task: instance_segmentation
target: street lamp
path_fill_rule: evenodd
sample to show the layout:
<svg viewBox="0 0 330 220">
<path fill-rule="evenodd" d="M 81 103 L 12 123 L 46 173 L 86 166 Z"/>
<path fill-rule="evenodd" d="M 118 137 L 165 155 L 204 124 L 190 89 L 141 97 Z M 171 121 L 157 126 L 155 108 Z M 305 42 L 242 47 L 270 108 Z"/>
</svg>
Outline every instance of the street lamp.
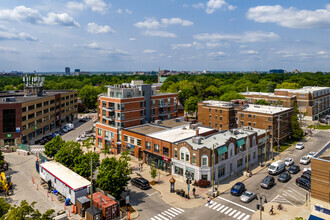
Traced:
<svg viewBox="0 0 330 220">
<path fill-rule="evenodd" d="M 267 200 L 265 195 L 262 195 L 258 193 L 256 195 L 256 200 L 259 200 L 259 204 L 257 204 L 257 209 L 261 210 L 260 211 L 260 220 L 262 220 L 262 211 L 264 211 L 264 207 L 262 206 L 263 202 L 264 204 L 267 203 Z M 264 198 L 264 202 L 263 200 Z"/>
</svg>

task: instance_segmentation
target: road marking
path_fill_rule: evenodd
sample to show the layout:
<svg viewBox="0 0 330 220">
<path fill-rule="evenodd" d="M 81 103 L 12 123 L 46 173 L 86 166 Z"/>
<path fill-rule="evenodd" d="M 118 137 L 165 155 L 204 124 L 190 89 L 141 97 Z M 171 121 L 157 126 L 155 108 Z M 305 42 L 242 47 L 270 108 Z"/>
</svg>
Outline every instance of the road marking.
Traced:
<svg viewBox="0 0 330 220">
<path fill-rule="evenodd" d="M 165 214 L 165 210 L 164 212 L 160 213 L 170 218 L 171 220 L 172 218 L 172 216 L 166 213 Z"/>
<path fill-rule="evenodd" d="M 302 194 L 295 190 L 290 187 L 287 187 L 294 191 L 300 195 L 304 198 L 305 198 L 305 195 Z"/>
<path fill-rule="evenodd" d="M 226 206 L 224 205 L 221 206 L 221 207 L 216 210 L 219 211 Z"/>
<path fill-rule="evenodd" d="M 172 210 L 168 209 L 167 211 L 171 212 L 173 214 L 178 215 L 178 213 L 177 213 Z"/>
<path fill-rule="evenodd" d="M 157 215 L 165 220 L 169 220 L 170 219 L 166 218 L 160 214 Z"/>
<path fill-rule="evenodd" d="M 172 207 L 182 212 L 184 212 L 184 210 L 180 208 L 174 207 Z"/>
<path fill-rule="evenodd" d="M 217 209 L 221 204 L 220 203 L 218 204 L 217 205 L 213 207 L 213 209 Z"/>
<path fill-rule="evenodd" d="M 256 212 L 253 210 L 248 208 L 236 203 L 226 199 L 222 198 L 218 196 L 217 198 L 218 198 L 231 203 L 236 205 L 247 210 L 251 212 Z"/>
<path fill-rule="evenodd" d="M 272 201 L 271 199 L 271 202 L 276 201 L 274 200 L 280 201 L 284 202 L 283 201 L 288 203 L 296 207 L 295 205 L 288 200 L 283 197 L 282 196 L 278 194 Z M 280 200 L 277 200 L 278 197 L 280 197 Z"/>
<path fill-rule="evenodd" d="M 226 206 L 222 211 L 221 209 L 221 213 L 222 213 L 230 207 L 228 207 Z"/>
<path fill-rule="evenodd" d="M 210 204 L 214 203 L 213 199 L 211 202 L 210 200 L 210 203 L 206 203 L 205 206 L 209 206 L 209 204 L 212 205 Z"/>
<path fill-rule="evenodd" d="M 157 191 L 156 192 L 149 194 L 146 195 L 151 196 L 158 193 Z"/>
<path fill-rule="evenodd" d="M 210 206 L 208 207 L 211 208 L 217 204 L 217 202 L 215 202 Z"/>
<path fill-rule="evenodd" d="M 185 210 L 182 211 L 177 209 L 178 208 L 171 207 L 171 209 L 179 213 L 180 215 L 181 213 L 182 212 Z"/>
<path fill-rule="evenodd" d="M 231 216 L 236 212 L 238 211 L 236 210 L 234 210 L 228 215 Z"/>
<path fill-rule="evenodd" d="M 168 209 L 175 213 L 180 214 L 181 212 L 173 208 Z"/>
<path fill-rule="evenodd" d="M 163 220 L 159 218 L 160 217 L 154 216 L 154 218 L 156 218 L 158 220 Z"/>
<path fill-rule="evenodd" d="M 153 218 L 149 219 L 152 220 L 156 220 Z"/>
<path fill-rule="evenodd" d="M 248 220 L 250 216 L 251 215 L 246 215 L 248 216 L 244 216 L 246 217 L 242 219 L 244 220 Z"/>
<path fill-rule="evenodd" d="M 236 219 L 240 220 L 245 214 L 246 213 L 243 213 Z"/>
<path fill-rule="evenodd" d="M 240 214 L 242 213 L 239 211 L 232 217 L 235 218 Z"/>
<path fill-rule="evenodd" d="M 233 209 L 231 208 L 227 210 L 224 214 L 226 215 Z"/>
<path fill-rule="evenodd" d="M 164 212 L 172 217 L 174 217 L 176 216 L 166 210 L 165 212 L 164 210 Z"/>
<path fill-rule="evenodd" d="M 288 193 L 287 195 L 288 195 L 300 202 L 301 200 L 298 199 Z"/>
</svg>

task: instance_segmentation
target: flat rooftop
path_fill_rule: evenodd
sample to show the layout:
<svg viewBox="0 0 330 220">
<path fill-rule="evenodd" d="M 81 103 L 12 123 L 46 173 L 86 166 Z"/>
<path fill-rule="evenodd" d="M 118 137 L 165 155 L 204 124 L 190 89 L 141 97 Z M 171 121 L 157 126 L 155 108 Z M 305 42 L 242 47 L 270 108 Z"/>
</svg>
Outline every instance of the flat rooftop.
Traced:
<svg viewBox="0 0 330 220">
<path fill-rule="evenodd" d="M 51 162 L 46 162 L 41 164 L 41 168 L 42 166 L 46 171 L 50 173 L 54 176 L 59 180 L 71 188 L 71 189 L 76 190 L 80 188 L 83 188 L 87 186 L 90 186 L 90 181 L 89 181 L 76 173 L 63 165 L 59 163 L 54 161 L 49 161 Z"/>
<path fill-rule="evenodd" d="M 276 89 L 274 90 L 281 91 L 287 91 L 297 93 L 307 93 L 317 91 L 328 89 L 330 89 L 330 87 L 326 87 L 310 86 L 305 86 L 305 87 L 298 89 Z"/>
<path fill-rule="evenodd" d="M 315 154 L 314 158 L 317 159 L 318 159 L 330 162 L 330 140 L 326 145 Z"/>
<path fill-rule="evenodd" d="M 136 126 L 123 129 L 125 130 L 141 134 L 145 135 L 154 133 L 167 130 L 166 128 L 157 126 L 150 124 L 145 124 L 137 126 Z"/>
<path fill-rule="evenodd" d="M 150 124 L 155 125 L 168 128 L 182 127 L 183 126 L 189 124 L 189 122 L 183 121 L 175 121 L 175 119 L 171 119 L 169 120 L 160 121 L 162 122 L 159 124 L 156 123 L 154 122 Z"/>
<path fill-rule="evenodd" d="M 147 136 L 165 141 L 172 143 L 178 142 L 192 137 L 195 136 L 196 136 L 196 130 L 194 129 L 189 129 L 189 124 L 188 126 L 178 127 L 180 128 L 175 128 L 170 130 L 162 131 L 147 135 Z M 212 131 L 214 129 L 203 127 L 198 127 L 199 131 L 199 134 L 201 134 Z"/>
<path fill-rule="evenodd" d="M 0 93 L 0 104 L 5 104 L 3 103 L 9 104 L 22 103 L 31 101 L 45 98 L 59 94 L 75 91 L 76 90 L 44 90 L 47 92 L 41 96 L 24 96 L 24 92 L 22 91 L 17 92 L 8 94 L 9 93 Z M 15 101 L 11 102 L 6 102 L 1 99 L 5 98 L 9 98 L 11 97 L 15 97 L 16 99 Z"/>
<path fill-rule="evenodd" d="M 247 95 L 258 95 L 271 97 L 284 98 L 289 98 L 288 96 L 278 95 L 274 95 L 274 93 L 260 92 L 241 92 L 243 93 L 239 93 L 244 96 Z"/>
<path fill-rule="evenodd" d="M 266 131 L 262 129 L 250 128 L 251 129 L 244 128 L 236 129 L 228 130 L 218 133 L 212 134 L 208 136 L 204 137 L 200 144 L 196 143 L 193 143 L 192 138 L 184 141 L 191 145 L 194 150 L 197 150 L 202 148 L 205 147 L 209 149 L 212 149 L 214 144 L 215 145 L 215 149 L 218 147 L 224 146 L 230 138 L 234 138 L 237 140 L 244 138 L 246 138 L 248 134 L 249 136 L 255 133 L 257 133 L 257 137 L 266 133 Z"/>
<path fill-rule="evenodd" d="M 266 114 L 275 114 L 283 112 L 294 108 L 284 107 L 272 106 L 264 105 L 248 104 L 250 105 L 246 105 L 244 109 L 243 109 L 240 111 L 247 112 L 263 113 Z"/>
<path fill-rule="evenodd" d="M 232 102 L 221 101 L 213 100 L 205 100 L 207 101 L 202 101 L 203 104 L 206 104 L 206 106 L 219 107 L 230 107 L 234 106 L 232 104 Z"/>
</svg>

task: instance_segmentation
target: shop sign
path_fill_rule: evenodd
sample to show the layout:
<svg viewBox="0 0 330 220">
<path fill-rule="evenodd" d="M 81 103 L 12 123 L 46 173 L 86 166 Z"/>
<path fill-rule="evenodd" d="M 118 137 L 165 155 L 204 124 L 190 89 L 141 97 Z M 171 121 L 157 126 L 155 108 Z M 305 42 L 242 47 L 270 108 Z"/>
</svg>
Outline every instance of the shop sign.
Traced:
<svg viewBox="0 0 330 220">
<path fill-rule="evenodd" d="M 194 169 L 186 167 L 186 170 L 192 172 L 194 172 Z"/>
<path fill-rule="evenodd" d="M 12 136 L 12 134 L 7 134 L 7 138 L 11 138 Z"/>
<path fill-rule="evenodd" d="M 171 160 L 169 158 L 163 157 L 162 159 L 165 161 L 169 162 Z"/>
<path fill-rule="evenodd" d="M 98 136 L 98 138 L 103 139 L 103 137 L 102 136 Z"/>
<path fill-rule="evenodd" d="M 20 133 L 20 127 L 16 127 L 16 133 Z"/>
<path fill-rule="evenodd" d="M 34 130 L 37 130 L 37 126 L 34 126 Z"/>
</svg>

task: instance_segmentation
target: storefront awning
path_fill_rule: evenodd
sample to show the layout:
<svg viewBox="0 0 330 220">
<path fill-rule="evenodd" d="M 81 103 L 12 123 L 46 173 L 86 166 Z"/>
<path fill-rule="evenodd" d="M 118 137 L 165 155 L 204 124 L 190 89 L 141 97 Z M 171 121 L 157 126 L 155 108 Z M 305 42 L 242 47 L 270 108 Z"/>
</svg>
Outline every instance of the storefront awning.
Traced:
<svg viewBox="0 0 330 220">
<path fill-rule="evenodd" d="M 227 152 L 228 152 L 227 146 L 224 146 L 217 148 L 218 154 L 219 155 L 223 154 Z"/>
<path fill-rule="evenodd" d="M 107 138 L 105 138 L 103 139 L 109 142 L 112 142 L 112 140 Z"/>
<path fill-rule="evenodd" d="M 239 147 L 245 144 L 245 140 L 243 139 L 239 139 L 241 140 L 237 140 L 237 146 L 239 146 Z"/>
</svg>

